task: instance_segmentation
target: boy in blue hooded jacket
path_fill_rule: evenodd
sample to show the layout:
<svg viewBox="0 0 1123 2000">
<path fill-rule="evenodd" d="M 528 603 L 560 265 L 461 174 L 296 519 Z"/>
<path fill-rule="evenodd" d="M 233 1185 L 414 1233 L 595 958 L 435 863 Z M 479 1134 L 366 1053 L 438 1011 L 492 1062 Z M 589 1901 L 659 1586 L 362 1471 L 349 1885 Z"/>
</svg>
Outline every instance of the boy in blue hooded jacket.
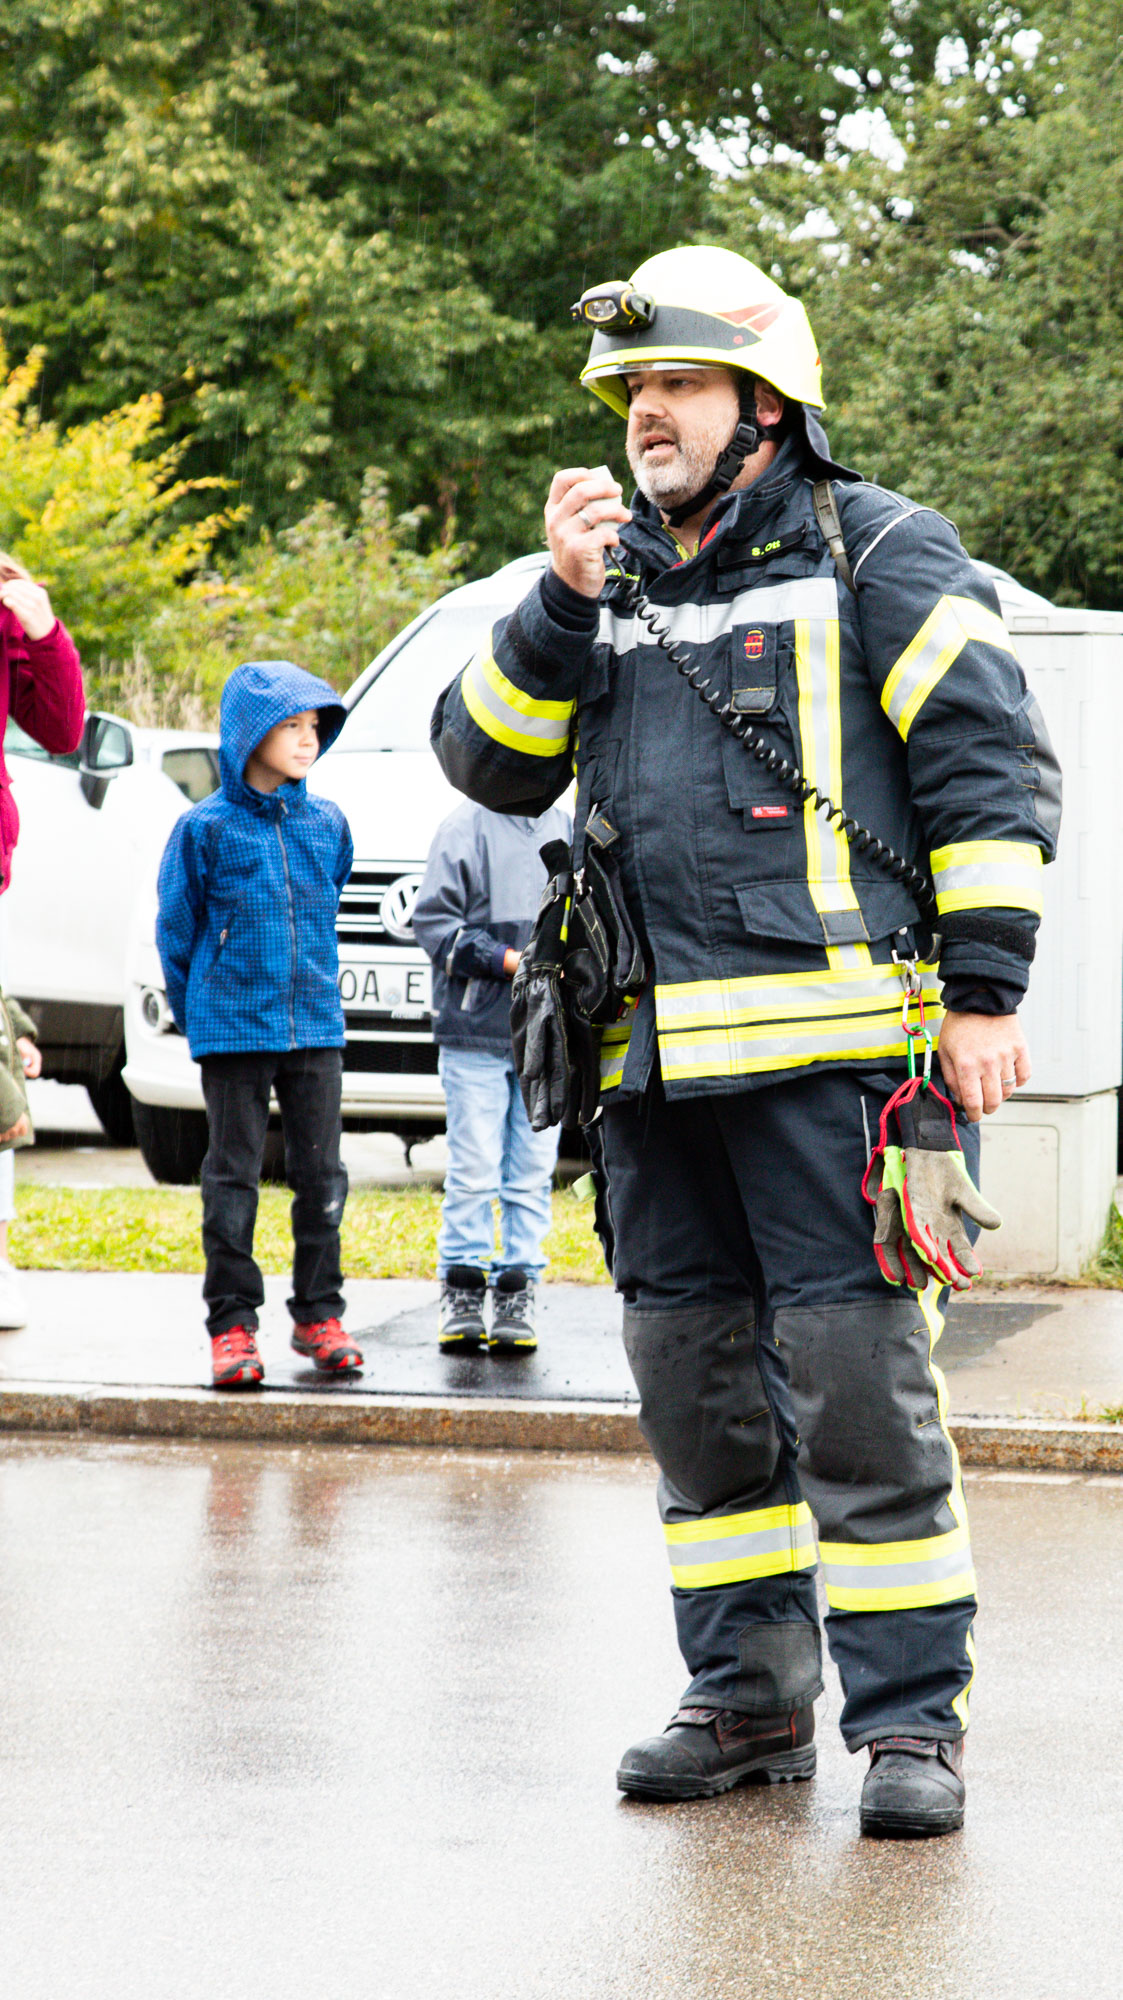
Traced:
<svg viewBox="0 0 1123 2000">
<path fill-rule="evenodd" d="M 210 1144 L 202 1167 L 204 1283 L 215 1387 L 238 1388 L 260 1384 L 264 1373 L 256 1337 L 264 1290 L 252 1245 L 271 1091 L 276 1094 L 284 1132 L 287 1177 L 293 1189 L 293 1348 L 335 1374 L 360 1369 L 362 1353 L 342 1330 L 340 1225 L 348 1184 L 340 1156 L 343 1014 L 339 993 L 335 917 L 354 854 L 349 829 L 339 806 L 306 791 L 306 771 L 340 732 L 346 713 L 330 686 L 288 662 L 268 661 L 240 665 L 224 686 L 221 705 L 221 789 L 183 815 L 171 833 L 160 868 L 157 938 L 172 1013 L 202 1071 Z"/>
</svg>

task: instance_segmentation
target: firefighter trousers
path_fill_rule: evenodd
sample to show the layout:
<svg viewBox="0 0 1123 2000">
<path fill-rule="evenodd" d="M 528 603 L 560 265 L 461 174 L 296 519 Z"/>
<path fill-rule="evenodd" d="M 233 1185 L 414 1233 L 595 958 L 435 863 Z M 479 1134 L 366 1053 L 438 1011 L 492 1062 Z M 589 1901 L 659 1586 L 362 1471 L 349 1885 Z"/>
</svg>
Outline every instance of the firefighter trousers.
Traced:
<svg viewBox="0 0 1123 2000">
<path fill-rule="evenodd" d="M 869 1140 L 900 1074 L 837 1068 L 756 1089 L 668 1102 L 657 1080 L 643 1097 L 608 1103 L 600 1127 L 611 1269 L 624 1301 L 624 1341 L 640 1395 L 640 1425 L 660 1468 L 659 1503 L 670 1562 L 678 1641 L 692 1678 L 685 1700 L 752 1713 L 792 1712 L 822 1692 L 814 1526 L 827 1603 L 826 1636 L 843 1688 L 842 1733 L 851 1750 L 887 1733 L 956 1739 L 966 1730 L 976 1598 L 966 1511 L 956 1450 L 947 1428 L 945 1384 L 931 1357 L 943 1323 L 937 1286 L 921 1296 L 886 1284 L 874 1259 L 872 1211 L 860 1193 Z M 968 1165 L 977 1180 L 978 1129 L 961 1131 Z"/>
</svg>

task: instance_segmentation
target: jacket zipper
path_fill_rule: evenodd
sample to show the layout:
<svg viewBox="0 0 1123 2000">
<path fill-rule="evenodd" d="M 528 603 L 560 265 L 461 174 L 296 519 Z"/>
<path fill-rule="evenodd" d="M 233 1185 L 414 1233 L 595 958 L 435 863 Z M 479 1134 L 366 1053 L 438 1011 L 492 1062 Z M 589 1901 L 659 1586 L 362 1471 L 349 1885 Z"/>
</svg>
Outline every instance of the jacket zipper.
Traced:
<svg viewBox="0 0 1123 2000">
<path fill-rule="evenodd" d="M 281 851 L 286 888 L 290 931 L 291 955 L 291 973 L 289 1003 L 290 1033 L 290 1048 L 296 1047 L 295 1026 L 295 997 L 297 948 L 294 905 L 290 872 L 282 828 L 282 822 L 279 818 L 275 824 Z M 283 816 L 287 813 L 287 807 L 281 802 L 280 811 Z"/>
</svg>

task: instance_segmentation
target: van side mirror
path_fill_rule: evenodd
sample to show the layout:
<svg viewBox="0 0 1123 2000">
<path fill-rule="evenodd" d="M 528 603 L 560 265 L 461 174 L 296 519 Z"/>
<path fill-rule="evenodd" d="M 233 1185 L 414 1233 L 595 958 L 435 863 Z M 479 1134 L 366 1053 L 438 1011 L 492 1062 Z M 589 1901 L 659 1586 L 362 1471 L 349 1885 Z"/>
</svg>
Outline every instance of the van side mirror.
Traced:
<svg viewBox="0 0 1123 2000">
<path fill-rule="evenodd" d="M 83 794 L 93 809 L 100 809 L 105 799 L 110 779 L 134 762 L 134 748 L 131 733 L 125 724 L 114 718 L 92 711 L 86 718 L 79 753 L 80 784 Z"/>
</svg>

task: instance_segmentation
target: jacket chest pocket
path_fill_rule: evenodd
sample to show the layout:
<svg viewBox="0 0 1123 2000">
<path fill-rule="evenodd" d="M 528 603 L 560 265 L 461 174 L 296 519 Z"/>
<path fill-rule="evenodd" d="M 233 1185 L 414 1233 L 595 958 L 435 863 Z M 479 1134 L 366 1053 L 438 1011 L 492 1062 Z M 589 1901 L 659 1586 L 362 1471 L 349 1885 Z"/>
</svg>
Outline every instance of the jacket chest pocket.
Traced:
<svg viewBox="0 0 1123 2000">
<path fill-rule="evenodd" d="M 798 768 L 798 698 L 795 674 L 794 628 L 790 623 L 774 624 L 760 623 L 734 626 L 724 645 L 719 684 L 735 715 L 748 723 L 752 738 L 760 740 L 778 759 Z M 722 730 L 722 759 L 730 808 L 742 813 L 746 830 L 774 832 L 789 829 L 800 820 L 801 807 L 798 800 L 750 749 L 727 730 Z"/>
</svg>

